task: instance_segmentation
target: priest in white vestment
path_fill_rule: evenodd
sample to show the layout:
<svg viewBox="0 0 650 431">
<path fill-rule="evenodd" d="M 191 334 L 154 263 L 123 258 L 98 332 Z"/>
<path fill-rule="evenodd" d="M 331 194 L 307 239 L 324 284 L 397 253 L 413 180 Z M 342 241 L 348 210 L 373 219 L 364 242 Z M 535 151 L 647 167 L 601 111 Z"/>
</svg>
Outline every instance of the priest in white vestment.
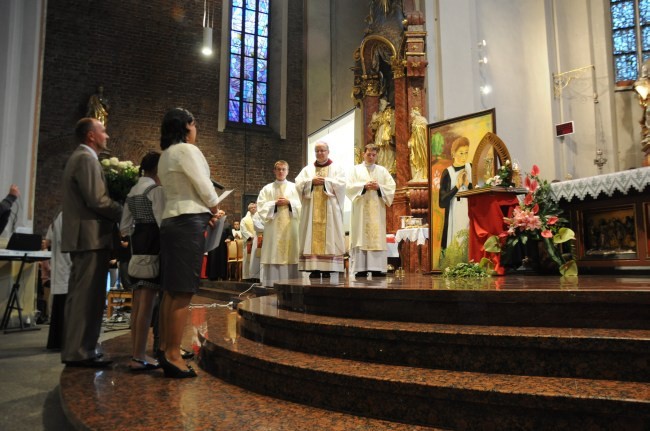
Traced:
<svg viewBox="0 0 650 431">
<path fill-rule="evenodd" d="M 316 161 L 311 165 L 306 166 L 296 178 L 296 187 L 300 197 L 302 206 L 300 224 L 300 243 L 301 249 L 298 267 L 300 271 L 310 271 L 310 278 L 329 277 L 330 272 L 344 272 L 345 235 L 343 221 L 343 212 L 345 196 L 346 178 L 345 171 L 342 166 L 332 162 L 329 158 L 329 145 L 323 141 L 318 141 L 315 146 Z"/>
<path fill-rule="evenodd" d="M 299 224 L 301 208 L 300 197 L 296 189 L 295 184 L 286 180 L 289 167 L 287 162 L 281 160 L 275 163 L 274 170 L 276 180 L 263 188 L 258 196 L 257 206 L 259 215 L 264 224 L 264 237 L 261 256 L 261 281 L 263 286 L 271 288 L 276 280 L 298 278 L 299 240 Z"/>
<path fill-rule="evenodd" d="M 245 280 L 256 279 L 260 280 L 260 251 L 258 248 L 258 234 L 255 229 L 253 218 L 257 212 L 257 206 L 255 202 L 250 202 L 248 205 L 248 211 L 245 217 L 241 220 L 240 227 L 241 234 L 245 244 L 244 244 L 242 268 L 242 278 Z"/>
<path fill-rule="evenodd" d="M 354 167 L 349 176 L 346 193 L 348 197 L 352 202 L 352 216 L 350 249 L 351 271 L 358 277 L 365 277 L 370 271 L 374 277 L 385 276 L 387 268 L 386 221 L 386 207 L 391 206 L 394 196 L 396 184 L 389 172 L 382 166 L 375 164 L 377 157 L 378 147 L 373 144 L 367 144 L 363 154 L 364 162 Z"/>
</svg>

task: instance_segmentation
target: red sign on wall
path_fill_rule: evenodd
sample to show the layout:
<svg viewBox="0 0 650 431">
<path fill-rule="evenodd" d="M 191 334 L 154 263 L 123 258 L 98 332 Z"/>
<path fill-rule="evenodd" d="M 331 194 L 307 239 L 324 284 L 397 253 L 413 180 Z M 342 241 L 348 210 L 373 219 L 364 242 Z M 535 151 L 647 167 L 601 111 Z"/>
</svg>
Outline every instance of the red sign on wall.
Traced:
<svg viewBox="0 0 650 431">
<path fill-rule="evenodd" d="M 556 127 L 556 137 L 559 137 L 571 134 L 575 133 L 574 132 L 574 121 L 558 124 L 554 127 Z"/>
</svg>

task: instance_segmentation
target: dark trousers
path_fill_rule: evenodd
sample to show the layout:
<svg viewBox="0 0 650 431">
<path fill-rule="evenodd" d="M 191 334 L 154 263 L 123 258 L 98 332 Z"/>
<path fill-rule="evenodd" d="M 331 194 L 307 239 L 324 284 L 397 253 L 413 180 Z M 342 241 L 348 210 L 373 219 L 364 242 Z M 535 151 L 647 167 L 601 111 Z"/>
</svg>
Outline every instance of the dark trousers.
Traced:
<svg viewBox="0 0 650 431">
<path fill-rule="evenodd" d="M 64 333 L 61 355 L 62 362 L 79 361 L 95 357 L 97 344 L 100 333 L 106 297 L 106 285 L 110 254 L 110 250 L 93 250 L 70 253 L 72 263 L 67 297 L 65 306 Z"/>
<path fill-rule="evenodd" d="M 68 294 L 56 294 L 52 296 L 52 305 L 50 319 L 50 323 L 47 344 L 47 349 L 60 349 L 62 345 L 63 331 L 64 322 L 65 302 Z"/>
</svg>

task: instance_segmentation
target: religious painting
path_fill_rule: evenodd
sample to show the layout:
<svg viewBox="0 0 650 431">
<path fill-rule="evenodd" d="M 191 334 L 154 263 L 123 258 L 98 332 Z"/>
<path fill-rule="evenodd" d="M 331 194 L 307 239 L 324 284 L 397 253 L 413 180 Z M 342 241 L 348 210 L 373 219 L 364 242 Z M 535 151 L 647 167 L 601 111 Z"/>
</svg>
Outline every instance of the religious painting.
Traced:
<svg viewBox="0 0 650 431">
<path fill-rule="evenodd" d="M 582 229 L 584 249 L 582 259 L 592 260 L 605 259 L 637 259 L 637 238 L 635 213 L 633 205 L 599 210 L 582 211 Z"/>
<path fill-rule="evenodd" d="M 458 235 L 467 234 L 469 226 L 469 219 L 466 199 L 457 200 L 455 195 L 458 191 L 472 188 L 472 170 L 471 161 L 481 141 L 488 132 L 496 133 L 495 108 L 476 113 L 454 118 L 428 125 L 429 159 L 429 205 L 430 251 L 431 267 L 433 272 L 442 270 L 441 261 L 444 251 L 456 240 Z"/>
</svg>

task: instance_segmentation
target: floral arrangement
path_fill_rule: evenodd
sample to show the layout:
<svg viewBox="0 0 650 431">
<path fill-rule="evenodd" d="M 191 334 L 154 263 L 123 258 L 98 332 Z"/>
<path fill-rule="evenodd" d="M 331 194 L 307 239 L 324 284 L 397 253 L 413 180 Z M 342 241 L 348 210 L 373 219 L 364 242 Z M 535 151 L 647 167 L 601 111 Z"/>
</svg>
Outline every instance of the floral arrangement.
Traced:
<svg viewBox="0 0 650 431">
<path fill-rule="evenodd" d="M 521 179 L 519 166 L 517 162 L 510 163 L 510 160 L 506 160 L 498 169 L 496 175 L 486 180 L 485 185 L 487 187 L 492 187 L 496 186 L 505 187 L 521 187 Z"/>
<path fill-rule="evenodd" d="M 106 179 L 109 195 L 112 199 L 120 202 L 124 202 L 129 191 L 137 182 L 139 175 L 139 166 L 134 165 L 131 161 L 121 161 L 116 157 L 112 157 L 107 159 L 102 160 L 101 163 Z"/>
<path fill-rule="evenodd" d="M 567 224 L 567 219 L 559 217 L 562 211 L 552 197 L 550 185 L 547 181 L 539 178 L 539 168 L 534 164 L 531 172 L 527 174 L 524 185 L 529 190 L 524 199 L 514 209 L 511 217 L 504 217 L 505 230 L 499 235 L 488 238 L 484 245 L 486 252 L 502 252 L 508 259 L 519 244 L 525 245 L 532 240 L 541 242 L 549 257 L 559 266 L 559 270 L 562 275 L 577 275 L 577 266 L 574 260 L 566 261 L 558 248 L 559 244 L 566 242 L 575 238 L 575 233 L 569 228 L 563 226 Z"/>
</svg>

